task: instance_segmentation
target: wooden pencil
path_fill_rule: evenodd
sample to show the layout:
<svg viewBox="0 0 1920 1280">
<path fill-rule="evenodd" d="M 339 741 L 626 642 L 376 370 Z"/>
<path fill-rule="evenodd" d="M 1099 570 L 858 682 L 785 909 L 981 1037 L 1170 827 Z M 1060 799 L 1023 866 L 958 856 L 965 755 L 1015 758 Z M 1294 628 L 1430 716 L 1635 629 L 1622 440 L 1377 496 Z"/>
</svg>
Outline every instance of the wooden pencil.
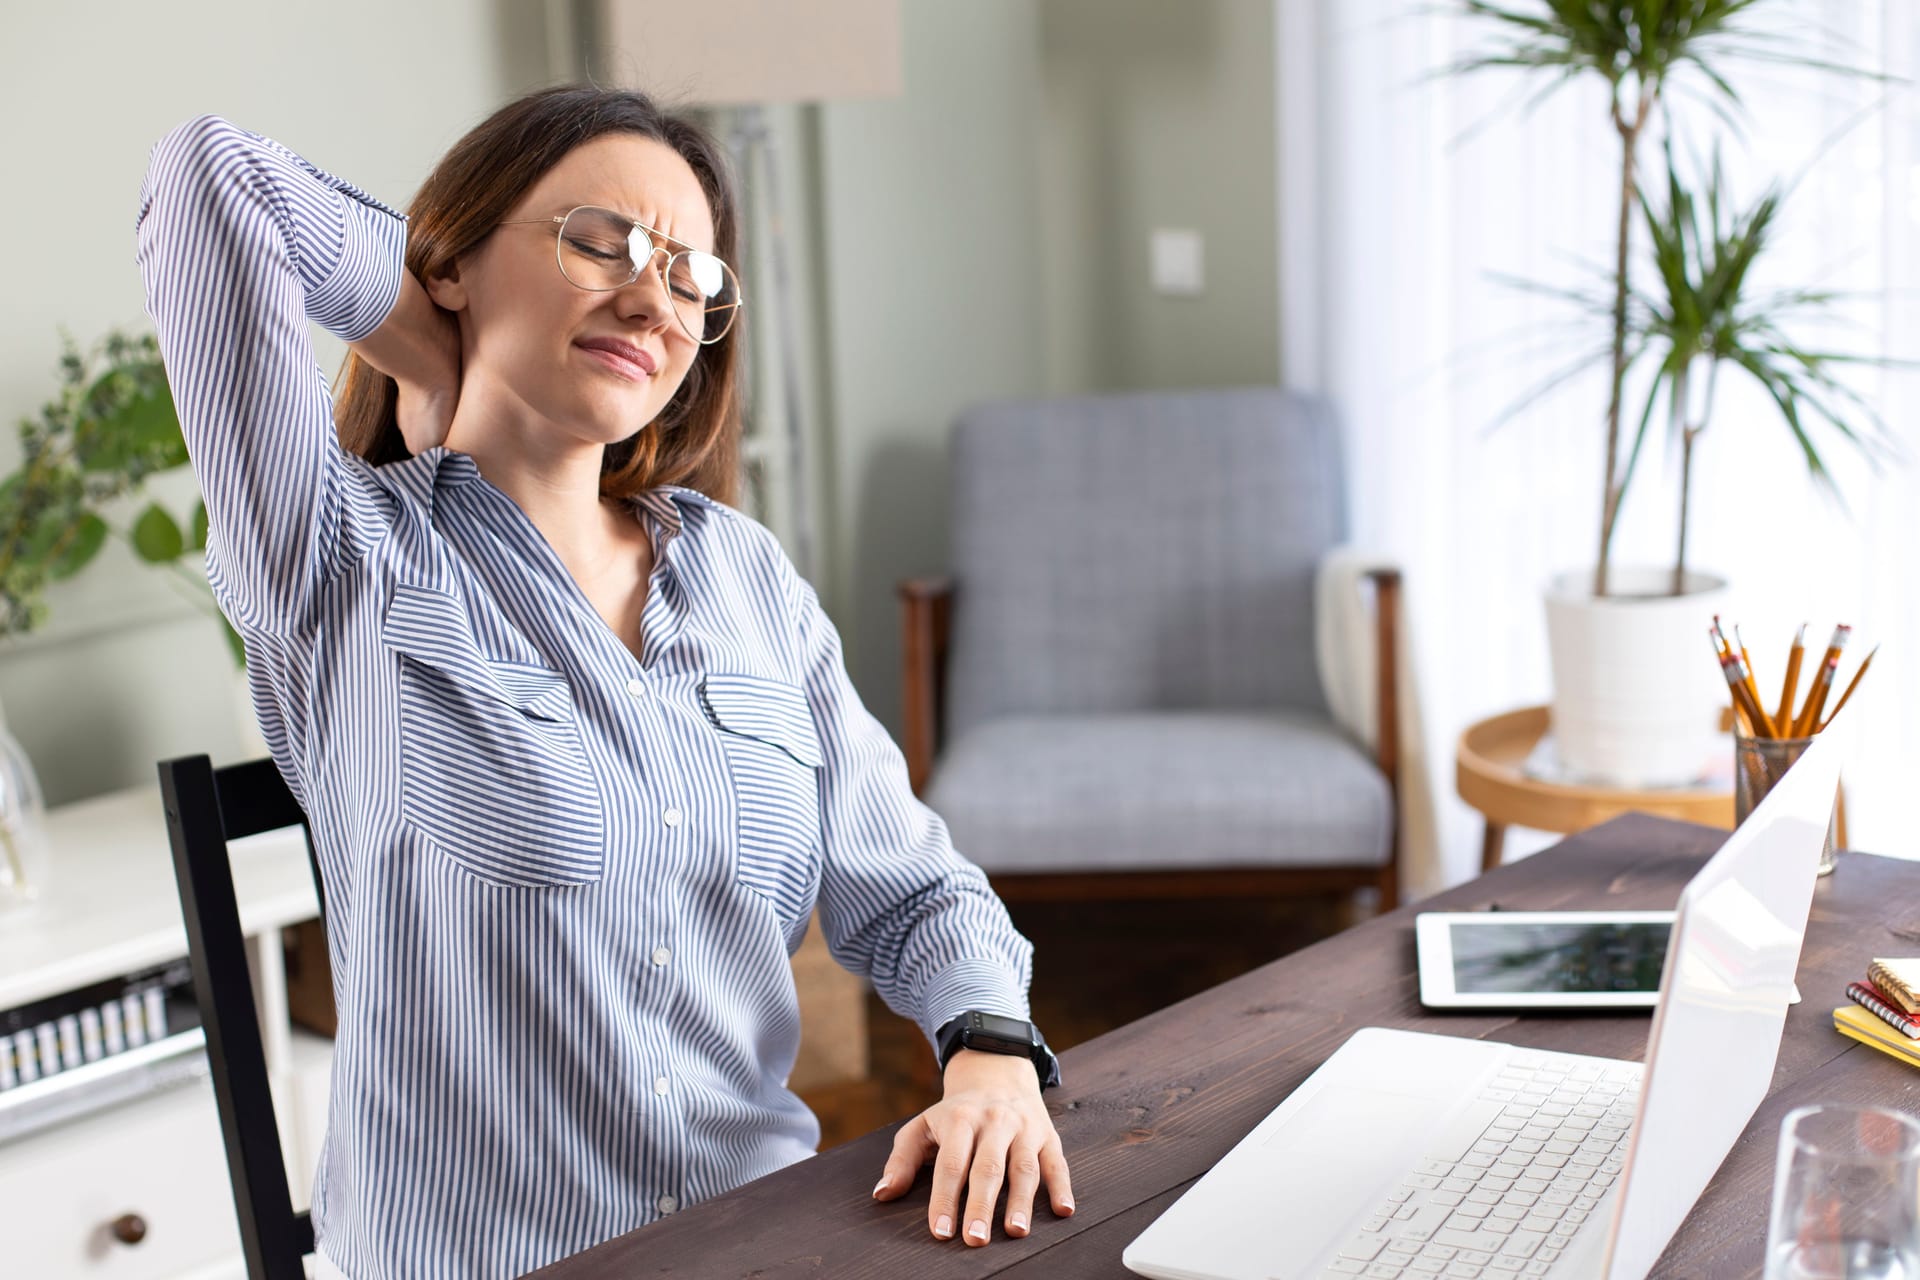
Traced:
<svg viewBox="0 0 1920 1280">
<path fill-rule="evenodd" d="M 1868 654 L 1846 688 L 1831 714 L 1827 716 L 1820 726 L 1822 732 L 1827 727 L 1845 706 L 1877 652 L 1879 646 L 1877 645 Z"/>
<path fill-rule="evenodd" d="M 1753 705 L 1759 708 L 1763 719 L 1768 719 L 1769 737 L 1782 736 L 1777 726 L 1767 717 L 1762 703 L 1754 674 L 1754 667 L 1737 623 L 1734 628 L 1734 642 L 1738 649 L 1742 667 L 1742 676 Z"/>
<path fill-rule="evenodd" d="M 1826 699 L 1830 692 L 1841 654 L 1851 633 L 1850 625 L 1840 624 L 1835 630 L 1808 692 L 1806 700 L 1795 722 L 1792 737 L 1808 737 L 1816 731 Z"/>
<path fill-rule="evenodd" d="M 1748 724 L 1747 737 L 1770 738 L 1774 736 L 1766 714 L 1754 700 L 1743 675 L 1738 657 L 1729 649 L 1721 648 L 1722 638 L 1714 634 L 1723 675 L 1727 681 L 1736 711 Z"/>
<path fill-rule="evenodd" d="M 1786 674 L 1775 720 L 1776 728 L 1782 736 L 1791 736 L 1793 724 L 1793 704 L 1804 654 L 1805 633 L 1807 624 L 1803 622 L 1799 628 L 1789 654 Z"/>
</svg>

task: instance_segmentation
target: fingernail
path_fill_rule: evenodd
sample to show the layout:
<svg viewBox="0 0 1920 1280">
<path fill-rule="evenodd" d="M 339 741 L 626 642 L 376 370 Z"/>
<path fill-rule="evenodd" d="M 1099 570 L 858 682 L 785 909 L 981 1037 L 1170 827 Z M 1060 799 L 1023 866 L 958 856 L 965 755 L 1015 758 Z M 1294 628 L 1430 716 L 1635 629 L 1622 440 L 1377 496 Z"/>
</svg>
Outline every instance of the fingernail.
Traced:
<svg viewBox="0 0 1920 1280">
<path fill-rule="evenodd" d="M 967 1234 L 970 1239 L 984 1242 L 988 1237 L 988 1229 L 986 1223 L 981 1220 L 976 1220 L 969 1226 Z"/>
<path fill-rule="evenodd" d="M 1065 1211 L 1070 1214 L 1073 1212 L 1075 1207 L 1074 1202 L 1070 1197 L 1062 1201 L 1062 1205 Z"/>
<path fill-rule="evenodd" d="M 887 1186 L 887 1179 L 883 1176 L 876 1184 L 873 1190 L 873 1195 L 876 1199 Z"/>
<path fill-rule="evenodd" d="M 933 1234 L 942 1239 L 949 1238 L 953 1232 L 953 1223 L 951 1217 L 943 1214 L 936 1221 Z"/>
<path fill-rule="evenodd" d="M 1010 1225 L 1011 1229 L 1023 1232 L 1027 1230 L 1028 1224 L 1028 1220 L 1024 1214 L 1016 1213 L 1010 1217 Z"/>
</svg>

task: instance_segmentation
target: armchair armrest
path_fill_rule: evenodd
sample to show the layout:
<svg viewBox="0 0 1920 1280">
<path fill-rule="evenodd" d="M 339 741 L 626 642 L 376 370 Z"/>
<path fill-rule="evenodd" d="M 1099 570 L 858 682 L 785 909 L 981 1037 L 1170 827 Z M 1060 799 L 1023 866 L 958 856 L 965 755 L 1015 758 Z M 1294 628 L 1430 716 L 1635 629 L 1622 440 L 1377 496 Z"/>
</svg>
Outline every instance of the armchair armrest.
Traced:
<svg viewBox="0 0 1920 1280">
<path fill-rule="evenodd" d="M 903 665 L 903 721 L 902 744 L 913 792 L 920 796 L 929 778 L 940 740 L 953 587 L 952 579 L 944 575 L 903 580 L 895 587 L 902 607 Z"/>
<path fill-rule="evenodd" d="M 1399 865 L 1403 824 L 1401 811 L 1402 797 L 1399 781 L 1401 752 L 1398 671 L 1399 665 L 1399 622 L 1402 580 L 1399 569 L 1388 567 L 1369 569 L 1363 576 L 1373 584 L 1376 639 L 1376 761 L 1389 787 L 1394 813 L 1387 861 L 1381 878 L 1382 910 L 1390 910 L 1397 905 L 1399 893 Z"/>
<path fill-rule="evenodd" d="M 1376 711 L 1377 721 L 1376 762 L 1390 780 L 1396 779 L 1400 755 L 1398 700 L 1398 660 L 1401 572 L 1396 568 L 1375 568 L 1363 574 L 1373 586 L 1376 635 Z"/>
</svg>

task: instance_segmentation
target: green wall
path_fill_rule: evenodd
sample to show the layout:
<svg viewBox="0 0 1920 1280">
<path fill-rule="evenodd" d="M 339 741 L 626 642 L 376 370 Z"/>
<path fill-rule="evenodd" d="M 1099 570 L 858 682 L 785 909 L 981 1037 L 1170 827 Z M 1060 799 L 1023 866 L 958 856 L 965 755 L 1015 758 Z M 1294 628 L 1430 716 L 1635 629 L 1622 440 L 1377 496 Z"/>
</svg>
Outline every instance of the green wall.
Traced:
<svg viewBox="0 0 1920 1280">
<path fill-rule="evenodd" d="M 819 107 L 812 181 L 823 280 L 818 344 L 826 382 L 822 504 L 823 594 L 846 639 L 851 671 L 867 705 L 897 732 L 900 674 L 896 580 L 947 568 L 946 433 L 965 404 L 1000 397 L 1278 381 L 1273 11 L 1267 0 L 981 0 L 965 4 L 904 0 L 904 97 Z M 1197 298 L 1159 296 L 1148 284 L 1148 236 L 1154 227 L 1195 228 L 1205 236 L 1206 292 Z"/>
</svg>

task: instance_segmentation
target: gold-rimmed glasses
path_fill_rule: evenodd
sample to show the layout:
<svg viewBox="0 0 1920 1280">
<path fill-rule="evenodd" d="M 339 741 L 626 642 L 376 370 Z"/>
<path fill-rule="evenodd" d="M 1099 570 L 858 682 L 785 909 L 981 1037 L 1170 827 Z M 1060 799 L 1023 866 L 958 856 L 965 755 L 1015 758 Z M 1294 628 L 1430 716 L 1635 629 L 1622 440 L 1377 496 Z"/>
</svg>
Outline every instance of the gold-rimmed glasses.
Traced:
<svg viewBox="0 0 1920 1280">
<path fill-rule="evenodd" d="M 744 302 L 735 272 L 718 256 L 696 250 L 622 213 L 591 205 L 576 207 L 564 215 L 543 219 L 506 220 L 499 225 L 557 225 L 556 258 L 563 278 L 580 289 L 606 293 L 630 285 L 658 254 L 666 256 L 662 277 L 677 320 L 685 333 L 703 345 L 717 342 L 729 331 Z"/>
</svg>

